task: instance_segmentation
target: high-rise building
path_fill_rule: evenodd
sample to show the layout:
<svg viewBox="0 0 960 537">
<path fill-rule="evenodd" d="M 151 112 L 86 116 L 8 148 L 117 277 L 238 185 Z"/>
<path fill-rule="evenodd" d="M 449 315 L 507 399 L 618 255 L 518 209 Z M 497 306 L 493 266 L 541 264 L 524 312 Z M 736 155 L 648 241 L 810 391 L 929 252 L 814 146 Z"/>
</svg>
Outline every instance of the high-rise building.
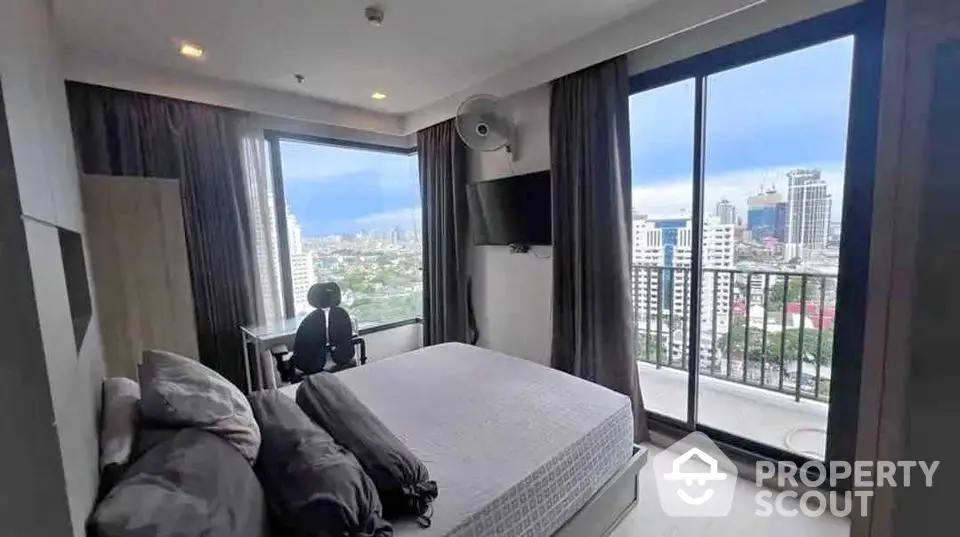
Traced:
<svg viewBox="0 0 960 537">
<path fill-rule="evenodd" d="M 776 215 L 774 227 L 774 237 L 777 241 L 786 242 L 787 211 L 788 209 L 788 203 L 776 203 Z"/>
<path fill-rule="evenodd" d="M 718 218 L 720 225 L 735 225 L 737 222 L 737 215 L 736 208 L 728 199 L 723 199 L 717 203 L 714 214 Z"/>
<path fill-rule="evenodd" d="M 778 218 L 784 216 L 785 206 L 782 195 L 774 189 L 762 191 L 756 195 L 747 198 L 748 211 L 747 220 L 747 227 L 751 240 L 759 242 L 772 237 L 782 241 L 783 235 L 778 236 L 778 222 Z"/>
<path fill-rule="evenodd" d="M 639 321 L 642 326 L 647 318 L 660 316 L 661 320 L 672 319 L 676 321 L 688 319 L 691 303 L 690 270 L 692 259 L 692 220 L 688 217 L 650 219 L 643 215 L 633 215 L 633 257 L 636 292 L 633 297 L 638 303 Z M 711 326 L 715 315 L 719 325 L 725 326 L 731 302 L 729 273 L 718 273 L 709 269 L 728 269 L 733 267 L 735 259 L 735 224 L 721 224 L 718 216 L 710 216 L 704 221 L 702 254 L 704 272 L 702 276 L 701 321 L 705 326 Z M 680 358 L 683 346 L 674 349 L 675 358 Z"/>
<path fill-rule="evenodd" d="M 818 169 L 797 169 L 788 173 L 788 198 L 786 232 L 784 255 L 785 260 L 799 259 L 806 260 L 811 254 L 826 249 L 828 239 L 832 199 Z"/>
<path fill-rule="evenodd" d="M 308 311 L 312 308 L 307 301 L 307 297 L 310 287 L 317 282 L 314 267 L 314 252 L 303 249 L 302 228 L 293 214 L 288 210 L 286 214 L 289 244 L 292 286 L 295 313 L 300 314 Z"/>
</svg>

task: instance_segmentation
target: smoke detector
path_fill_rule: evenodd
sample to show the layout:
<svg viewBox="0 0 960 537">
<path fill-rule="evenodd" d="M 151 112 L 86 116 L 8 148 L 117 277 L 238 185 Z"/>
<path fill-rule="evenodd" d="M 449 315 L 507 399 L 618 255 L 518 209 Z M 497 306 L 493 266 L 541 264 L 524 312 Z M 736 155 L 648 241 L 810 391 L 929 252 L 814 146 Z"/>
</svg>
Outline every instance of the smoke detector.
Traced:
<svg viewBox="0 0 960 537">
<path fill-rule="evenodd" d="M 364 12 L 366 20 L 372 25 L 378 27 L 382 26 L 384 18 L 384 11 L 381 7 L 374 5 L 366 7 Z"/>
</svg>

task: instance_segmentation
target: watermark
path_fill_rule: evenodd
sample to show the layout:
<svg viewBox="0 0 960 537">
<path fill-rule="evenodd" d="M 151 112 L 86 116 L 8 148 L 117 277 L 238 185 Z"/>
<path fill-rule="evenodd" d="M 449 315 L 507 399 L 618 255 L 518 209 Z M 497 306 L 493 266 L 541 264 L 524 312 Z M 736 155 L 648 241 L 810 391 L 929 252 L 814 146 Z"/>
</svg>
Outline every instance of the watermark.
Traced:
<svg viewBox="0 0 960 537">
<path fill-rule="evenodd" d="M 829 513 L 841 517 L 856 513 L 866 517 L 875 487 L 890 487 L 931 486 L 940 461 L 859 461 L 852 463 L 837 461 L 829 462 L 809 461 L 799 466 L 791 462 L 760 461 L 756 466 L 755 515 L 759 517 L 779 516 L 788 518 L 800 515 L 814 517 Z M 723 517 L 731 512 L 738 473 L 736 467 L 704 433 L 693 433 L 652 459 L 658 495 L 663 511 L 672 517 Z M 853 490 L 836 491 L 840 485 Z"/>
<path fill-rule="evenodd" d="M 867 517 L 869 506 L 869 500 L 874 494 L 874 487 L 889 487 L 932 486 L 934 474 L 939 466 L 939 460 L 929 463 L 925 461 L 857 461 L 853 463 L 838 461 L 829 462 L 809 461 L 799 466 L 791 462 L 759 461 L 756 466 L 756 486 L 761 487 L 775 482 L 779 491 L 761 490 L 756 495 L 757 509 L 754 513 L 761 518 L 776 515 L 790 518 L 801 514 L 812 517 L 820 516 L 828 511 L 837 516 L 847 516 L 852 513 Z M 853 489 L 842 492 L 834 490 L 848 480 Z M 801 493 L 792 489 L 801 488 L 809 489 Z M 829 490 L 822 490 L 826 486 Z"/>
<path fill-rule="evenodd" d="M 679 517 L 720 517 L 728 515 L 733 505 L 734 493 L 738 474 L 736 467 L 708 437 L 702 433 L 693 433 L 674 445 L 669 451 L 663 451 L 653 458 L 653 462 L 659 499 L 664 512 L 670 516 Z"/>
</svg>

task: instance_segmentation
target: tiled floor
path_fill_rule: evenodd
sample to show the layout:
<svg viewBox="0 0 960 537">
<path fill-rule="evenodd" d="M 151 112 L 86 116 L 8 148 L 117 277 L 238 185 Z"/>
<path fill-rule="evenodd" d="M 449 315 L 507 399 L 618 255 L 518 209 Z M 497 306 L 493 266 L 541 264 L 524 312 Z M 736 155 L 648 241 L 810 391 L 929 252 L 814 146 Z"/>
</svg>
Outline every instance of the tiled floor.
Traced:
<svg viewBox="0 0 960 537">
<path fill-rule="evenodd" d="M 827 404 L 803 399 L 797 402 L 793 397 L 724 380 L 701 376 L 700 381 L 699 418 L 701 424 L 788 451 L 793 451 L 814 458 L 823 458 L 826 444 Z M 640 362 L 638 366 L 641 387 L 647 409 L 685 421 L 687 400 L 687 373 L 667 368 L 658 369 L 652 365 Z"/>
<path fill-rule="evenodd" d="M 850 529 L 849 520 L 836 517 L 828 513 L 816 518 L 810 518 L 800 514 L 791 518 L 774 515 L 766 519 L 756 516 L 757 505 L 755 496 L 760 489 L 754 483 L 742 479 L 738 480 L 733 510 L 728 516 L 721 518 L 672 518 L 663 513 L 657 498 L 652 465 L 649 461 L 640 474 L 641 499 L 639 504 L 612 533 L 610 537 L 698 537 L 702 536 L 733 537 L 848 537 Z M 651 459 L 663 450 L 652 447 L 650 455 Z"/>
</svg>

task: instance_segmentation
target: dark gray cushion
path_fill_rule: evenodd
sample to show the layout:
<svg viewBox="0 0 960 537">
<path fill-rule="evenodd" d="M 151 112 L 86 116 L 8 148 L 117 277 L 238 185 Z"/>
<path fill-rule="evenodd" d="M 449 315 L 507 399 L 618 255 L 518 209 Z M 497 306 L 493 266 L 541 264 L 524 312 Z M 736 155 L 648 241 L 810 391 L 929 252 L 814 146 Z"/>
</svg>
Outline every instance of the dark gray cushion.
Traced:
<svg viewBox="0 0 960 537">
<path fill-rule="evenodd" d="M 245 395 L 229 381 L 214 371 L 191 359 L 164 351 L 145 350 L 139 370 L 141 393 L 141 413 L 146 420 L 160 424 L 201 429 L 216 434 L 236 448 L 252 463 L 256 460 L 260 442 L 260 433 Z"/>
<path fill-rule="evenodd" d="M 381 517 L 381 506 L 376 489 L 353 455 L 335 443 L 328 433 L 311 421 L 293 400 L 276 390 L 255 393 L 250 397 L 253 410 L 262 432 L 262 443 L 259 458 L 255 468 L 266 493 L 276 528 L 286 535 L 321 537 L 361 536 L 366 537 L 387 537 L 393 534 L 391 526 Z"/>
<path fill-rule="evenodd" d="M 269 535 L 269 523 L 262 489 L 250 465 L 236 449 L 215 435 L 195 429 L 184 429 L 168 440 L 153 447 L 131 465 L 121 480 L 97 506 L 90 522 L 90 534 L 101 537 L 261 537 Z"/>
<path fill-rule="evenodd" d="M 301 382 L 296 395 L 296 402 L 312 420 L 329 432 L 336 442 L 354 454 L 367 474 L 375 484 L 387 518 L 417 516 L 421 525 L 427 526 L 430 522 L 431 504 L 439 494 L 436 482 L 431 480 L 426 466 L 333 374 L 319 373 L 308 377 Z"/>
</svg>

